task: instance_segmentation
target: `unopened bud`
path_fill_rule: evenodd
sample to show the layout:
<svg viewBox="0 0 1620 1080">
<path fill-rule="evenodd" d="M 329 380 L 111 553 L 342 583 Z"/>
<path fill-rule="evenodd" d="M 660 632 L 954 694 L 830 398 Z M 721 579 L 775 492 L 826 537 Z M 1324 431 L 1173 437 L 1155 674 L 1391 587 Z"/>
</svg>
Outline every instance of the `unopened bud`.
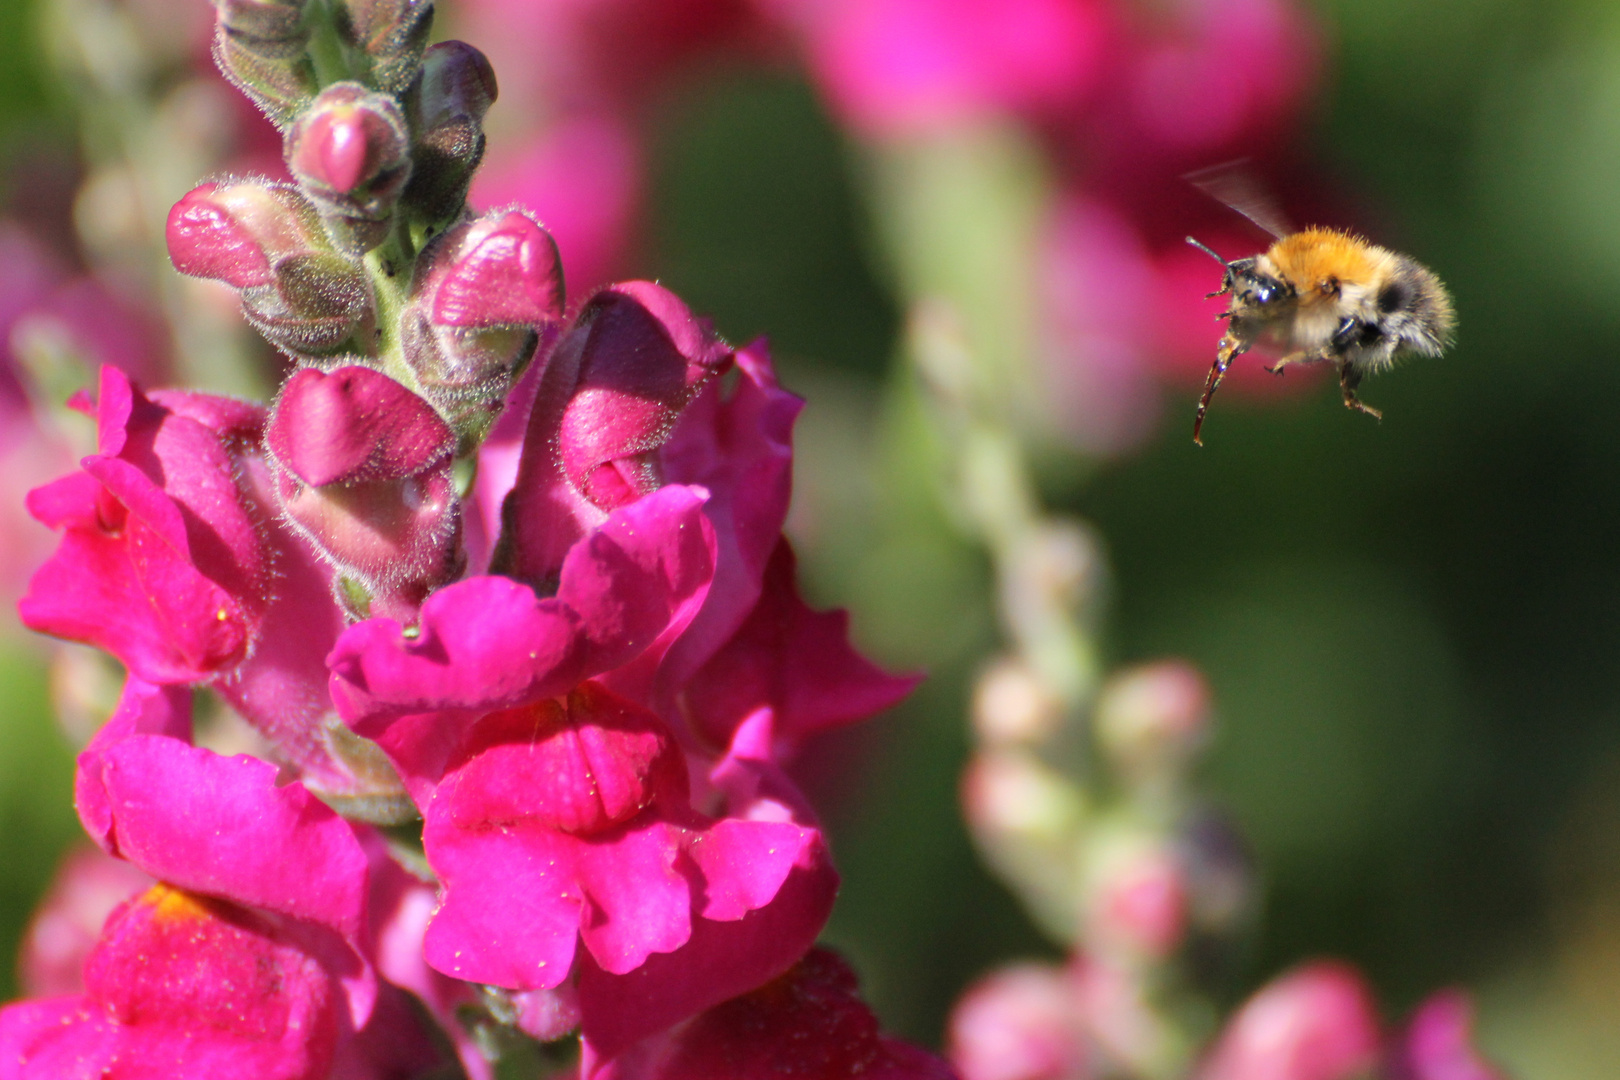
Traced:
<svg viewBox="0 0 1620 1080">
<path fill-rule="evenodd" d="M 1168 661 L 1134 668 L 1111 678 L 1100 695 L 1094 718 L 1099 745 L 1125 774 L 1138 777 L 1181 767 L 1202 747 L 1207 738 L 1209 726 L 1209 690 L 1196 668 L 1182 661 Z"/>
<path fill-rule="evenodd" d="M 1395 1046 L 1386 1065 L 1387 1080 L 1505 1080 L 1506 1074 L 1486 1061 L 1473 1046 L 1474 1009 L 1468 996 L 1460 990 L 1443 990 L 1432 995 L 1419 1006 Z"/>
<path fill-rule="evenodd" d="M 949 1019 L 948 1056 L 963 1080 L 1084 1080 L 1092 1075 L 1092 1060 L 1096 1054 L 1087 1033 L 1077 981 L 1070 972 L 1056 966 L 1030 962 L 1005 967 L 976 982 L 956 1004 Z"/>
<path fill-rule="evenodd" d="M 1080 790 L 1027 751 L 1004 749 L 974 755 L 960 783 L 964 814 L 981 856 L 1026 903 L 1041 927 L 1062 941 L 1075 938 L 1079 869 L 1076 854 L 1088 814 Z"/>
<path fill-rule="evenodd" d="M 405 119 L 391 97 L 367 91 L 360 83 L 346 82 L 327 86 L 287 133 L 285 151 L 288 167 L 303 188 L 324 210 L 346 223 L 359 250 L 370 250 L 386 236 L 389 217 L 412 169 Z"/>
<path fill-rule="evenodd" d="M 177 270 L 191 276 L 219 280 L 241 290 L 272 283 L 274 264 L 284 257 L 330 247 L 314 206 L 291 186 L 247 180 L 203 183 L 174 204 L 167 219 L 166 236 L 170 257 Z"/>
<path fill-rule="evenodd" d="M 182 198 L 170 212 L 166 232 L 171 258 L 181 273 L 224 281 L 242 290 L 243 314 L 271 343 L 298 357 L 320 357 L 343 351 L 362 351 L 370 345 L 374 309 L 371 288 L 361 266 L 333 250 L 313 204 L 294 187 L 247 180 L 203 184 Z"/>
<path fill-rule="evenodd" d="M 988 748 L 1009 745 L 1039 746 L 1048 743 L 1061 728 L 1064 716 L 1063 705 L 1028 665 L 1013 657 L 1001 657 L 985 670 L 975 686 L 972 705 L 974 731 L 981 744 Z"/>
<path fill-rule="evenodd" d="M 287 516 L 345 576 L 365 586 L 373 614 L 410 613 L 432 588 L 451 578 L 460 567 L 460 515 L 451 472 L 455 435 L 426 401 L 386 375 L 366 367 L 349 366 L 327 373 L 311 368 L 300 369 L 286 382 L 266 430 L 265 442 L 277 466 L 277 492 Z"/>
<path fill-rule="evenodd" d="M 462 435 L 476 437 L 493 419 L 511 383 L 533 355 L 540 338 L 561 321 L 564 303 L 562 269 L 556 246 L 549 234 L 525 212 L 501 209 L 447 231 L 429 244 L 421 256 L 404 325 L 405 354 L 424 390 Z"/>
<path fill-rule="evenodd" d="M 482 53 L 467 43 L 452 40 L 435 44 L 424 54 L 421 80 L 416 97 L 418 138 L 413 150 L 414 165 L 411 178 L 403 197 L 404 202 L 429 222 L 446 220 L 459 215 L 472 177 L 483 156 L 485 141 L 481 120 L 498 93 L 493 69 Z"/>
<path fill-rule="evenodd" d="M 272 343 L 295 357 L 318 358 L 351 351 L 367 351 L 374 328 L 374 309 L 370 285 L 361 269 L 340 255 L 323 253 L 304 253 L 279 260 L 272 285 L 243 291 L 243 313 L 251 324 Z"/>
<path fill-rule="evenodd" d="M 1273 981 L 1252 997 L 1228 1022 L 1208 1059 L 1197 1073 L 1197 1080 L 1358 1080 L 1371 1074 L 1379 1059 L 1380 1033 L 1375 1005 L 1366 982 L 1356 970 L 1342 963 L 1317 961 L 1303 966 Z"/>
<path fill-rule="evenodd" d="M 307 0 L 215 0 L 217 19 L 214 48 L 215 60 L 221 71 L 279 125 L 287 124 L 313 99 L 320 86 L 307 50 L 308 32 L 303 20 Z"/>
<path fill-rule="evenodd" d="M 1108 833 L 1094 845 L 1087 870 L 1086 941 L 1089 950 L 1128 963 L 1144 959 L 1157 961 L 1167 959 L 1183 942 L 1187 927 L 1188 892 L 1186 872 L 1175 849 L 1150 837 L 1121 831 Z"/>
<path fill-rule="evenodd" d="M 367 68 L 363 77 L 369 85 L 386 94 L 399 94 L 409 86 L 418 73 L 425 44 L 431 32 L 434 9 L 433 0 L 341 0 L 335 4 L 338 31 L 343 40 L 363 58 Z"/>
<path fill-rule="evenodd" d="M 560 423 L 559 449 L 565 476 L 580 494 L 602 510 L 612 510 L 659 486 L 653 454 L 667 439 L 682 410 L 710 378 L 725 370 L 733 355 L 706 320 L 697 319 L 674 294 L 651 282 L 630 282 L 606 288 L 593 297 L 558 348 L 558 360 L 577 365 L 578 377 Z"/>
</svg>

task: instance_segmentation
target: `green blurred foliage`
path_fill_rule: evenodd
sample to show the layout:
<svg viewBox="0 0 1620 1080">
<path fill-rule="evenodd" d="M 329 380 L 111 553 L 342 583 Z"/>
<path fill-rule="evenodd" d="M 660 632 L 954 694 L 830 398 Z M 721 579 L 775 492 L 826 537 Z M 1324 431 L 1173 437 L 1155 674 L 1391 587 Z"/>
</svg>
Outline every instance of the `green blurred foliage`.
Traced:
<svg viewBox="0 0 1620 1080">
<path fill-rule="evenodd" d="M 52 720 L 43 653 L 31 643 L 19 643 L 12 634 L 0 643 L 0 867 L 6 868 L 0 875 L 0 954 L 9 959 L 0 969 L 0 1001 L 16 994 L 13 958 L 36 902 L 62 853 L 73 840 L 81 837 L 72 799 L 73 753 Z"/>
</svg>

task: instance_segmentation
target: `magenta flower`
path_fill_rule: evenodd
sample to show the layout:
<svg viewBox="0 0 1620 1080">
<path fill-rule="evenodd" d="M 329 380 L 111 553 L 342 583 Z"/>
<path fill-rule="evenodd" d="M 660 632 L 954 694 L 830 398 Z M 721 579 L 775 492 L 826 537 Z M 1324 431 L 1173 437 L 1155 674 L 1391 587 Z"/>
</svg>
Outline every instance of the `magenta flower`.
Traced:
<svg viewBox="0 0 1620 1080">
<path fill-rule="evenodd" d="M 337 986 L 318 960 L 278 933 L 274 923 L 237 906 L 205 899 L 160 883 L 114 913 L 86 966 L 84 995 L 19 1003 L 0 1011 L 0 1075 L 9 1080 L 54 1080 L 65 1077 L 209 1077 L 263 1080 L 318 1080 L 327 1076 L 338 1038 Z"/>
<path fill-rule="evenodd" d="M 98 453 L 83 459 L 83 471 L 30 492 L 28 506 L 35 518 L 64 533 L 58 552 L 36 573 L 19 610 L 31 629 L 102 646 L 144 680 L 157 683 L 198 682 L 235 667 L 246 657 L 270 592 L 271 563 L 252 509 L 238 482 L 246 442 L 256 436 L 264 414 L 259 407 L 206 395 L 173 392 L 146 397 L 116 368 L 103 368 L 98 411 Z"/>
<path fill-rule="evenodd" d="M 732 355 L 705 320 L 696 319 L 677 297 L 653 283 L 631 282 L 600 291 L 586 303 L 551 355 L 537 387 L 515 484 L 503 510 L 507 529 L 494 568 L 532 582 L 552 580 L 573 543 L 614 509 L 658 487 L 664 481 L 655 458 L 683 410 L 705 383 L 728 366 Z"/>
<path fill-rule="evenodd" d="M 580 1010 L 585 1031 L 612 1045 L 633 1040 L 773 976 L 807 949 L 828 912 L 834 879 L 819 831 L 793 822 L 708 818 L 690 807 L 685 762 L 673 735 L 656 715 L 588 680 L 627 663 L 680 633 L 701 605 L 712 573 L 715 543 L 696 490 L 670 485 L 616 510 L 567 552 L 553 597 L 539 599 L 529 587 L 499 576 L 473 578 L 438 591 L 424 603 L 417 635 L 407 642 L 396 622 L 375 619 L 349 629 L 331 655 L 333 697 L 354 730 L 378 741 L 397 766 L 425 815 L 424 845 L 444 891 L 424 943 L 428 963 L 450 975 L 520 990 L 557 988 L 574 968 L 579 943 Z"/>
<path fill-rule="evenodd" d="M 16 1004 L 0 1012 L 0 1076 L 22 1078 L 76 1076 L 324 1080 L 335 1075 L 382 1080 L 424 1072 L 442 1063 L 399 988 L 379 983 L 371 958 L 376 946 L 366 932 L 374 869 L 389 866 L 380 848 L 295 783 L 278 786 L 274 765 L 245 756 L 227 758 L 189 746 L 190 691 L 131 680 L 118 711 L 81 757 L 76 793 L 81 815 L 98 844 L 161 881 L 114 911 L 85 964 L 82 993 Z"/>
<path fill-rule="evenodd" d="M 30 513 L 63 533 L 59 549 L 36 573 L 19 608 L 24 622 L 33 629 L 101 646 L 119 658 L 139 681 L 162 685 L 210 684 L 263 733 L 309 782 L 334 798 L 389 800 L 398 796 L 398 782 L 385 761 L 350 738 L 335 737 L 324 660 L 343 623 L 331 593 L 330 570 L 318 565 L 304 544 L 268 520 L 276 498 L 259 443 L 265 413 L 259 406 L 209 395 L 165 391 L 146 396 L 115 368 L 104 368 L 97 410 L 100 453 L 84 458 L 82 471 L 30 493 Z"/>
</svg>

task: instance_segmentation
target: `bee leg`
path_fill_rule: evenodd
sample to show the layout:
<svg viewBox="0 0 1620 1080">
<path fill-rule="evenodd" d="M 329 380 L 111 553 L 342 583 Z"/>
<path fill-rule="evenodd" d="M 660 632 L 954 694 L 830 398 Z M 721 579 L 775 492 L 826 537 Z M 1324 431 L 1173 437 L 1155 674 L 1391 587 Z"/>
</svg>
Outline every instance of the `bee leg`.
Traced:
<svg viewBox="0 0 1620 1080">
<path fill-rule="evenodd" d="M 1285 366 L 1306 361 L 1315 358 L 1310 355 L 1307 350 L 1300 350 L 1289 354 L 1277 360 L 1275 364 L 1266 367 L 1267 371 L 1277 375 L 1283 375 Z"/>
<path fill-rule="evenodd" d="M 1344 403 L 1347 408 L 1365 413 L 1381 421 L 1382 415 L 1380 410 L 1367 405 L 1360 401 L 1355 392 L 1361 380 L 1361 374 L 1348 364 L 1341 364 L 1340 369 L 1341 387 Z"/>
<path fill-rule="evenodd" d="M 1217 357 L 1212 366 L 1206 381 L 1206 385 L 1197 408 L 1193 433 L 1194 443 L 1201 446 L 1201 429 L 1207 409 L 1215 392 L 1234 359 L 1246 350 L 1246 345 L 1229 334 L 1222 340 Z"/>
</svg>

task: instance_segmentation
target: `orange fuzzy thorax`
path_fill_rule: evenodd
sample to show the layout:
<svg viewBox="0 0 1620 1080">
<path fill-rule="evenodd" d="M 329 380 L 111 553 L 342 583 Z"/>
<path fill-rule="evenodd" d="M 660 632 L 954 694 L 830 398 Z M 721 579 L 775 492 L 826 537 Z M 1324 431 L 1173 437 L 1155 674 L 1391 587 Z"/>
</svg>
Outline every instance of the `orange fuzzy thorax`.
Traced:
<svg viewBox="0 0 1620 1080">
<path fill-rule="evenodd" d="M 1278 240 L 1266 253 L 1265 259 L 1272 263 L 1280 277 L 1294 285 L 1301 304 L 1326 303 L 1336 300 L 1342 283 L 1365 284 L 1376 280 L 1388 271 L 1388 265 L 1394 258 L 1391 253 L 1351 234 L 1327 228 L 1310 228 Z"/>
</svg>

